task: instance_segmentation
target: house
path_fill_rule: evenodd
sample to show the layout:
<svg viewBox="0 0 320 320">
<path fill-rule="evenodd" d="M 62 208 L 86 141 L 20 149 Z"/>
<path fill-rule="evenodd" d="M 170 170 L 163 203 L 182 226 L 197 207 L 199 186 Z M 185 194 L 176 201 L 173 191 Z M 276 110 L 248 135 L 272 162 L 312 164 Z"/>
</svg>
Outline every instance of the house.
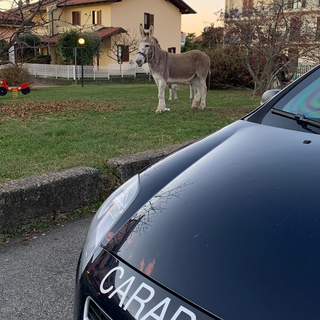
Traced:
<svg viewBox="0 0 320 320">
<path fill-rule="evenodd" d="M 0 41 L 4 43 L 6 43 L 10 42 L 10 39 L 23 23 L 21 17 L 18 12 L 9 10 L 5 12 L 0 12 Z M 25 21 L 24 25 L 26 26 L 24 27 L 30 27 L 30 28 L 34 26 L 34 23 L 30 21 L 29 23 Z"/>
<path fill-rule="evenodd" d="M 246 39 L 252 39 L 252 43 L 259 43 L 260 47 L 270 45 L 271 50 L 277 49 L 271 53 L 280 57 L 285 54 L 290 61 L 285 64 L 298 65 L 314 65 L 319 63 L 320 59 L 320 5 L 318 0 L 225 0 L 225 10 L 226 24 L 229 21 L 241 21 L 242 25 L 251 23 L 252 34 Z M 225 35 L 225 43 L 232 41 L 233 34 Z"/>
<path fill-rule="evenodd" d="M 47 0 L 46 5 L 41 6 L 33 20 L 36 26 L 35 29 L 40 36 L 45 47 L 42 52 L 51 54 L 51 63 L 58 64 L 61 60 L 55 49 L 60 34 L 65 31 L 72 29 L 76 29 L 83 32 L 96 30 L 101 40 L 101 47 L 100 58 L 95 63 L 101 66 L 105 66 L 111 63 L 115 63 L 116 56 L 111 51 L 112 40 L 118 35 L 127 33 L 133 38 L 140 39 L 139 26 L 142 22 L 146 31 L 152 23 L 154 26 L 155 34 L 162 48 L 171 52 L 180 52 L 181 38 L 181 18 L 182 14 L 195 14 L 196 12 L 184 0 L 74 0 Z M 124 62 L 128 62 L 135 59 L 136 53 L 129 53 L 125 43 L 123 48 L 124 56 Z M 24 8 L 31 14 L 36 9 L 36 5 L 28 2 Z"/>
</svg>

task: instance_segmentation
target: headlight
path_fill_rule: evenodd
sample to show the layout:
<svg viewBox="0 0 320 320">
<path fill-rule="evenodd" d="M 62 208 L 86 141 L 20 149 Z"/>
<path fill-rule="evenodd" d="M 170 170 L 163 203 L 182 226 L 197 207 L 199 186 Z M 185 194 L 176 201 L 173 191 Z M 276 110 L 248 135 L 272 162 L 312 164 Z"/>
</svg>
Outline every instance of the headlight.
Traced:
<svg viewBox="0 0 320 320">
<path fill-rule="evenodd" d="M 135 198 L 139 189 L 139 177 L 137 174 L 121 186 L 111 195 L 108 198 L 101 206 L 95 215 L 91 223 L 85 242 L 80 263 L 80 274 L 81 274 L 97 247 L 108 233 Z"/>
</svg>

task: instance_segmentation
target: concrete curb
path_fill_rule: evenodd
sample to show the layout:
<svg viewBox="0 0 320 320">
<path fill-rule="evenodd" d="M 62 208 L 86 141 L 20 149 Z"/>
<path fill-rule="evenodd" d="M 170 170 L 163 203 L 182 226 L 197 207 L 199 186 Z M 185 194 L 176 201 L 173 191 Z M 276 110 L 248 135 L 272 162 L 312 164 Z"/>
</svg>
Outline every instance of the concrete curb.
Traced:
<svg viewBox="0 0 320 320">
<path fill-rule="evenodd" d="M 103 200 L 109 195 L 122 183 L 152 163 L 187 144 L 181 144 L 155 150 L 143 152 L 123 157 L 114 158 L 107 161 L 107 165 L 110 169 L 108 174 L 103 175 L 99 175 L 98 170 L 88 167 L 77 167 L 17 180 L 11 181 L 7 183 L 0 184 L 0 234 L 8 233 L 25 225 L 37 221 L 46 220 L 46 221 L 55 219 L 59 214 L 72 212 L 78 209 L 89 205 L 99 198 Z"/>
</svg>

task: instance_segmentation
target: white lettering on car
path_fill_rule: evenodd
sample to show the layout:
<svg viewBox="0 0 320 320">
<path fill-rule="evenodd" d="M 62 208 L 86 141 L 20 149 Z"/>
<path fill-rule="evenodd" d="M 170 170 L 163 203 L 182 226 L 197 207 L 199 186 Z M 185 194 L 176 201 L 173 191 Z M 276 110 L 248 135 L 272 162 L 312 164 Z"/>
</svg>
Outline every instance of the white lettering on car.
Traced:
<svg viewBox="0 0 320 320">
<path fill-rule="evenodd" d="M 140 314 L 144 308 L 146 303 L 150 301 L 153 297 L 155 293 L 155 291 L 152 287 L 147 285 L 144 283 L 143 282 L 130 298 L 126 304 L 123 309 L 126 310 L 132 301 L 135 300 L 139 303 L 140 303 L 140 307 L 135 316 L 136 319 L 138 319 Z M 144 288 L 148 290 L 150 294 L 149 295 L 146 299 L 141 299 L 138 295 L 138 293 Z"/>
<path fill-rule="evenodd" d="M 142 320 L 144 320 L 148 318 L 149 317 L 153 317 L 154 319 L 163 320 L 171 300 L 171 299 L 167 297 L 159 303 L 144 315 L 141 319 Z M 160 308 L 161 307 L 162 307 L 162 311 L 161 311 L 160 315 L 156 314 L 155 311 Z"/>
<path fill-rule="evenodd" d="M 182 312 L 188 314 L 192 320 L 196 320 L 196 315 L 192 312 L 186 308 L 182 306 L 179 307 L 179 308 L 171 319 L 172 320 L 176 320 Z"/>
<path fill-rule="evenodd" d="M 105 294 L 113 290 L 113 286 L 111 286 L 107 289 L 103 289 L 105 288 L 103 286 L 107 278 L 114 272 L 118 270 L 121 272 L 120 277 L 119 275 L 120 280 L 123 276 L 124 274 L 124 269 L 121 267 L 115 267 L 106 274 L 106 275 L 102 280 L 100 285 L 100 289 L 101 293 Z"/>
<path fill-rule="evenodd" d="M 128 292 L 130 289 L 132 284 L 135 279 L 135 277 L 133 276 L 130 278 L 114 290 L 108 297 L 110 299 L 116 294 L 121 295 L 122 297 L 119 303 L 119 305 L 121 308 L 123 303 L 125 299 L 125 298 L 128 294 Z M 127 286 L 127 287 L 124 292 L 120 289 Z"/>
<path fill-rule="evenodd" d="M 145 320 L 151 318 L 158 320 L 163 320 L 166 318 L 166 314 L 171 301 L 171 299 L 167 297 L 154 306 L 153 308 L 149 310 L 140 318 L 139 317 L 146 307 L 146 304 L 151 301 L 154 297 L 156 292 L 152 287 L 143 282 L 139 286 L 132 295 L 129 295 L 129 292 L 133 284 L 137 277 L 132 276 L 121 284 L 116 288 L 111 285 L 109 288 L 105 289 L 104 286 L 111 274 L 117 271 L 119 271 L 118 279 L 122 279 L 125 273 L 125 269 L 119 266 L 110 270 L 104 277 L 101 282 L 100 286 L 100 290 L 102 294 L 106 294 L 110 293 L 107 298 L 111 299 L 116 293 L 121 298 L 118 306 L 122 308 L 126 311 L 129 307 L 133 300 L 139 304 L 139 308 L 134 317 L 137 320 Z M 196 320 L 196 315 L 190 310 L 182 306 L 180 306 L 176 311 L 170 320 L 179 320 L 180 315 L 184 314 L 189 316 L 191 320 Z M 147 295 L 146 297 L 145 292 L 143 296 L 146 298 L 141 298 L 142 294 L 141 295 L 142 291 L 148 291 Z M 126 298 L 129 298 L 125 304 L 123 305 Z"/>
</svg>

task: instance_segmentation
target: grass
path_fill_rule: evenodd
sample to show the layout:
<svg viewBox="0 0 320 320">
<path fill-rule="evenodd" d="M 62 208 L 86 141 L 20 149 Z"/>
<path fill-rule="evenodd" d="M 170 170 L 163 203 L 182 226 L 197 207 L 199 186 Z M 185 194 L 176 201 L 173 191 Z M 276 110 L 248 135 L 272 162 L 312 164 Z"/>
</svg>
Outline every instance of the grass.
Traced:
<svg viewBox="0 0 320 320">
<path fill-rule="evenodd" d="M 39 88 L 34 88 L 29 95 L 23 96 L 20 92 L 18 100 L 13 100 L 10 93 L 0 99 L 0 183 L 33 175 L 75 166 L 84 165 L 104 170 L 106 159 L 193 140 L 203 137 L 242 117 L 259 105 L 259 97 L 252 98 L 250 90 L 208 91 L 207 108 L 203 110 L 191 110 L 187 86 L 181 87 L 178 93 L 180 101 L 166 104 L 172 110 L 156 116 L 155 111 L 157 104 L 157 90 L 154 83 L 108 84 L 89 84 L 74 86 Z"/>
</svg>

